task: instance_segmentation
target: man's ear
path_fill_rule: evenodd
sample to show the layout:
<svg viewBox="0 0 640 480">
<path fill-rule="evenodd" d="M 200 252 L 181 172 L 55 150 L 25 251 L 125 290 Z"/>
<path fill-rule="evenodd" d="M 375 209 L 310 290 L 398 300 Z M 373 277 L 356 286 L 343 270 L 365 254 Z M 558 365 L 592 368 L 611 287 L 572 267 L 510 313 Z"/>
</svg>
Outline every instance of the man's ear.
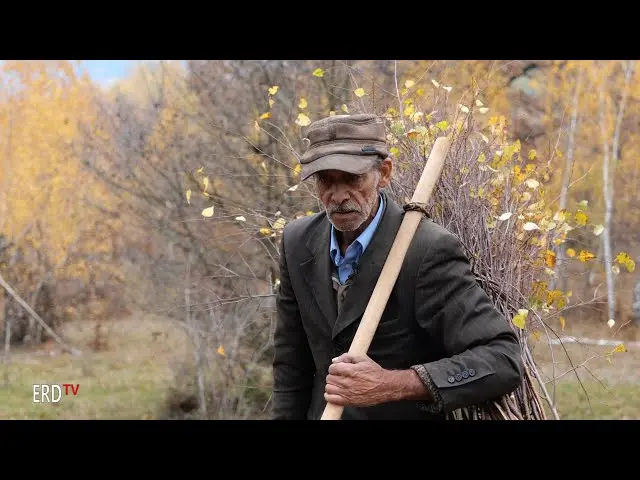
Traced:
<svg viewBox="0 0 640 480">
<path fill-rule="evenodd" d="M 383 188 L 390 184 L 391 180 L 392 172 L 392 162 L 390 158 L 386 158 L 382 163 L 379 168 L 381 173 L 380 180 L 378 184 L 378 188 Z"/>
</svg>

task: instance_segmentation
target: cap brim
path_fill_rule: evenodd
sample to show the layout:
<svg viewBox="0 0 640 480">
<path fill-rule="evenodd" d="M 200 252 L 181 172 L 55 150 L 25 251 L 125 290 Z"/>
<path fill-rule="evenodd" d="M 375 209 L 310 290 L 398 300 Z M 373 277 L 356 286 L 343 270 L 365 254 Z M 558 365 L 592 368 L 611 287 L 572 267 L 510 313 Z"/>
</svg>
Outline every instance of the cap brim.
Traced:
<svg viewBox="0 0 640 480">
<path fill-rule="evenodd" d="M 359 155 L 335 154 L 331 154 L 319 158 L 309 163 L 301 165 L 301 180 L 305 180 L 317 172 L 325 170 L 338 170 L 358 175 L 366 172 L 374 165 L 376 158 L 375 154 L 371 156 Z"/>
</svg>

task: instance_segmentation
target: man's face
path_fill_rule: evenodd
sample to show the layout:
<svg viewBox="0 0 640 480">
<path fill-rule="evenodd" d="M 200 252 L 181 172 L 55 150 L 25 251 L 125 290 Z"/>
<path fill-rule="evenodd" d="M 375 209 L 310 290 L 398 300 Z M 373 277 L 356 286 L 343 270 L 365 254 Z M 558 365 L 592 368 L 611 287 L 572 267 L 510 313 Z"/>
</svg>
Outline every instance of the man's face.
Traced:
<svg viewBox="0 0 640 480">
<path fill-rule="evenodd" d="M 391 161 L 387 159 L 381 165 L 361 175 L 357 175 L 342 171 L 336 170 L 321 171 L 315 174 L 317 188 L 321 200 L 326 210 L 328 218 L 335 228 L 342 232 L 351 232 L 357 230 L 370 218 L 377 203 L 378 190 L 388 184 L 391 171 Z"/>
</svg>

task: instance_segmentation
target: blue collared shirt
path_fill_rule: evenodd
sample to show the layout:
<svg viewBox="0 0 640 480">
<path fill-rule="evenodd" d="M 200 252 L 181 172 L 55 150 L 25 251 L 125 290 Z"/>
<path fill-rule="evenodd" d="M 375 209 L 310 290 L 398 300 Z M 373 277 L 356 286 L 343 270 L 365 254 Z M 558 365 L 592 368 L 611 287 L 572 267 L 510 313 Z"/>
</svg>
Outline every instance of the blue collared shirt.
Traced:
<svg viewBox="0 0 640 480">
<path fill-rule="evenodd" d="M 380 194 L 380 200 L 378 209 L 376 215 L 368 226 L 352 244 L 347 249 L 343 258 L 340 250 L 335 228 L 332 225 L 331 230 L 330 256 L 337 268 L 340 283 L 344 284 L 347 279 L 352 273 L 370 242 L 373 235 L 379 225 L 384 207 L 384 197 Z"/>
</svg>

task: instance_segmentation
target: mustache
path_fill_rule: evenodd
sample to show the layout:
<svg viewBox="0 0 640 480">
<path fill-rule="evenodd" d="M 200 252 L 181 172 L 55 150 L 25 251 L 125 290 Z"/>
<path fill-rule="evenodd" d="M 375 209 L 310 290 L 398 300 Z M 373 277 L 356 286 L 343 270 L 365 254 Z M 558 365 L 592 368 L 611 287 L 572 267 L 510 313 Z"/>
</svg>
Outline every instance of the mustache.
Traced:
<svg viewBox="0 0 640 480">
<path fill-rule="evenodd" d="M 355 204 L 351 203 L 346 203 L 339 205 L 330 205 L 327 210 L 327 214 L 340 213 L 349 213 L 353 212 L 362 213 L 361 209 Z"/>
</svg>

